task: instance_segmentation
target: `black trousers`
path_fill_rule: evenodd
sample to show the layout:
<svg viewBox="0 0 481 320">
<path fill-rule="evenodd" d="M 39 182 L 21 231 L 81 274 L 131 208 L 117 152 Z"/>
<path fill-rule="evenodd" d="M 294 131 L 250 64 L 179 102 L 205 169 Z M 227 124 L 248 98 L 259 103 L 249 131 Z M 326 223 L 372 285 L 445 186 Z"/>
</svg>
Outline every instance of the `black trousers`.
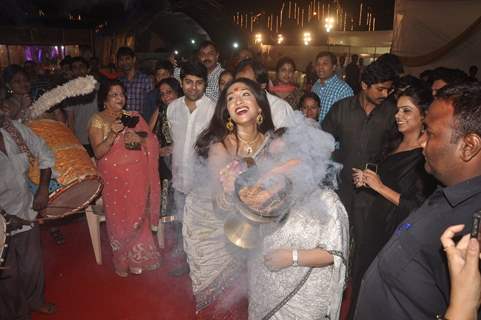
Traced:
<svg viewBox="0 0 481 320">
<path fill-rule="evenodd" d="M 16 234 L 8 239 L 8 249 L 6 259 L 4 266 L 6 269 L 2 270 L 0 274 L 0 320 L 19 320 L 30 319 L 30 309 L 37 309 L 44 304 L 44 275 L 41 246 L 40 241 L 39 227 L 35 226 L 34 228 L 28 231 Z"/>
<path fill-rule="evenodd" d="M 373 258 L 371 252 L 371 244 L 365 239 L 371 239 L 367 235 L 368 230 L 372 231 L 368 225 L 369 221 L 368 217 L 371 206 L 376 196 L 374 192 L 368 189 L 359 189 L 361 190 L 356 190 L 353 196 L 349 213 L 349 220 L 351 231 L 350 273 L 351 285 L 352 290 L 351 295 L 351 304 L 348 318 L 349 320 L 353 319 L 356 304 L 363 277 L 369 266 Z"/>
</svg>

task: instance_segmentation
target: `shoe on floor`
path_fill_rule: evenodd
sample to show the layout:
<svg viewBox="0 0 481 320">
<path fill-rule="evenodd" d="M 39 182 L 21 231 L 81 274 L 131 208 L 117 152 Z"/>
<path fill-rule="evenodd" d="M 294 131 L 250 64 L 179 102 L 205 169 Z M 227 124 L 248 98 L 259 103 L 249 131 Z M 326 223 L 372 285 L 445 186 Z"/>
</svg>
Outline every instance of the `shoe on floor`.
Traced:
<svg viewBox="0 0 481 320">
<path fill-rule="evenodd" d="M 32 309 L 31 311 L 42 314 L 49 315 L 56 313 L 56 305 L 51 303 L 46 303 L 41 306 L 35 309 Z"/>
</svg>

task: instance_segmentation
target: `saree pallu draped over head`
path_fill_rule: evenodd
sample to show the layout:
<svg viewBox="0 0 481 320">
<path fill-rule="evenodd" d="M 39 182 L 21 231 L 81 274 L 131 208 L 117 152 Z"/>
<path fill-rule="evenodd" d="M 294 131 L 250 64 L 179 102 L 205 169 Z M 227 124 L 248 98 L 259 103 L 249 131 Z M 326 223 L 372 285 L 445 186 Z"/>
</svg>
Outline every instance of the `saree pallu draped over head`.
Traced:
<svg viewBox="0 0 481 320">
<path fill-rule="evenodd" d="M 108 233 L 113 252 L 114 266 L 118 274 L 129 272 L 138 274 L 145 270 L 152 270 L 158 268 L 160 264 L 160 255 L 150 228 L 158 226 L 160 207 L 160 184 L 158 170 L 158 164 L 159 150 L 157 138 L 151 133 L 145 121 L 141 118 L 136 127 L 130 130 L 149 132 L 143 142 L 140 150 L 130 150 L 125 147 L 123 136 L 126 129 L 116 138 L 110 150 L 102 159 L 98 160 L 98 171 L 104 181 L 103 197 Z"/>
</svg>

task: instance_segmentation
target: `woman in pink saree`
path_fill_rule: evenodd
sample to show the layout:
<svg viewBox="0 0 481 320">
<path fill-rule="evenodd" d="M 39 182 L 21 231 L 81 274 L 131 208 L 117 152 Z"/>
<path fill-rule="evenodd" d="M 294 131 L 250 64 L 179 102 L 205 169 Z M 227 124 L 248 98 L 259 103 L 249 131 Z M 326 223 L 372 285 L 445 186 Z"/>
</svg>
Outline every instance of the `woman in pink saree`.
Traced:
<svg viewBox="0 0 481 320">
<path fill-rule="evenodd" d="M 122 84 L 117 81 L 109 81 L 102 86 L 98 94 L 99 107 L 102 111 L 93 115 L 89 125 L 89 136 L 97 161 L 98 171 L 104 182 L 103 199 L 109 238 L 113 253 L 113 259 L 115 271 L 119 276 L 126 277 L 128 273 L 140 274 L 144 271 L 157 269 L 160 265 L 160 255 L 151 230 L 155 231 L 159 220 L 160 200 L 160 188 L 158 170 L 158 143 L 156 137 L 151 133 L 147 124 L 137 112 L 123 112 L 126 100 Z"/>
</svg>

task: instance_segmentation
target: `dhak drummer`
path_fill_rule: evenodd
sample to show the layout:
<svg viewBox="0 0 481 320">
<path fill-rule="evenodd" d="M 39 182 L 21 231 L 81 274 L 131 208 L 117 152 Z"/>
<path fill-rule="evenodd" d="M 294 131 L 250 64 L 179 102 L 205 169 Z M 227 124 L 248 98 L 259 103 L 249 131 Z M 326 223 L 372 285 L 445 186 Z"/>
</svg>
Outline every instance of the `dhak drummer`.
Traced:
<svg viewBox="0 0 481 320">
<path fill-rule="evenodd" d="M 47 207 L 48 199 L 48 186 L 54 163 L 54 155 L 42 139 L 37 136 L 29 129 L 17 121 L 7 119 L 5 109 L 0 106 L 0 177 L 0 207 L 10 215 L 28 221 L 34 220 L 39 212 Z M 30 319 L 30 312 L 34 311 L 42 313 L 51 314 L 55 312 L 55 305 L 46 303 L 44 299 L 44 276 L 39 231 L 39 227 L 32 224 L 27 224 L 11 232 L 8 242 L 8 250 L 4 267 L 0 272 L 0 307 L 2 319 Z M 27 174 L 29 166 L 29 161 L 33 156 L 39 160 L 40 174 L 40 185 L 35 195 L 29 190 Z"/>
</svg>

